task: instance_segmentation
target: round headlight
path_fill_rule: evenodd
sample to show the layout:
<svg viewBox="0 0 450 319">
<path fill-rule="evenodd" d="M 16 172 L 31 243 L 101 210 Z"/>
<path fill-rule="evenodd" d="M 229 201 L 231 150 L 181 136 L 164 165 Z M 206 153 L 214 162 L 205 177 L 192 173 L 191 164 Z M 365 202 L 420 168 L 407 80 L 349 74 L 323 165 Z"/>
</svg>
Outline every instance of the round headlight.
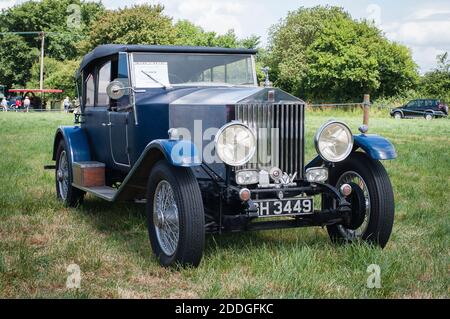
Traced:
<svg viewBox="0 0 450 319">
<path fill-rule="evenodd" d="M 348 126 L 341 122 L 335 121 L 331 121 L 324 124 L 317 132 L 315 136 L 315 146 L 318 153 L 324 160 L 331 162 L 338 162 L 344 160 L 351 153 L 353 146 L 353 136 Z"/>
<path fill-rule="evenodd" d="M 240 166 L 246 164 L 253 156 L 256 150 L 256 138 L 252 130 L 242 123 L 234 123 L 232 122 L 222 127 L 217 134 L 215 140 L 215 144 L 218 157 L 225 163 L 232 166 Z"/>
</svg>

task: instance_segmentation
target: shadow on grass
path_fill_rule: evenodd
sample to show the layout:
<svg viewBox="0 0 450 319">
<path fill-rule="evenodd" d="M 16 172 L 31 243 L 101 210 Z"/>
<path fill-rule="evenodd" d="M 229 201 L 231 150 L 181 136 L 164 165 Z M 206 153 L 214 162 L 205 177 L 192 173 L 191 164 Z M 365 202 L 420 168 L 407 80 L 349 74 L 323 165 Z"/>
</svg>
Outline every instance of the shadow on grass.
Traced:
<svg viewBox="0 0 450 319">
<path fill-rule="evenodd" d="M 98 231 L 106 235 L 108 239 L 140 257 L 149 260 L 156 261 L 152 254 L 151 248 L 148 237 L 145 210 L 145 205 L 132 203 L 112 203 L 87 197 L 83 204 L 77 208 L 81 219 L 92 226 Z M 314 247 L 318 249 L 328 248 L 332 245 L 327 236 L 311 229 L 290 229 L 259 231 L 206 235 L 204 256 L 212 256 L 219 250 L 230 250 L 240 254 L 246 254 L 250 250 L 256 250 L 264 248 L 290 250 L 305 247 Z"/>
</svg>

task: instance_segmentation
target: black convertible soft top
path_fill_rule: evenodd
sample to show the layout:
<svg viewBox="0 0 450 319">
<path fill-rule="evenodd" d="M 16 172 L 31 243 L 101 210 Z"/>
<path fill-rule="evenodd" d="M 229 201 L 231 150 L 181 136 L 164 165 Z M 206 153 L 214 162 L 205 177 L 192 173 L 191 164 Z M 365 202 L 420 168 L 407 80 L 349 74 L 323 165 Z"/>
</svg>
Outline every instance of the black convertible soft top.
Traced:
<svg viewBox="0 0 450 319">
<path fill-rule="evenodd" d="M 91 62 L 97 59 L 115 54 L 119 52 L 148 52 L 171 53 L 206 53 L 229 54 L 256 54 L 258 50 L 250 49 L 239 49 L 229 48 L 209 47 L 187 46 L 173 46 L 151 45 L 134 45 L 112 44 L 105 45 L 100 45 L 84 56 L 77 73 L 77 76 L 83 68 L 87 66 Z"/>
</svg>

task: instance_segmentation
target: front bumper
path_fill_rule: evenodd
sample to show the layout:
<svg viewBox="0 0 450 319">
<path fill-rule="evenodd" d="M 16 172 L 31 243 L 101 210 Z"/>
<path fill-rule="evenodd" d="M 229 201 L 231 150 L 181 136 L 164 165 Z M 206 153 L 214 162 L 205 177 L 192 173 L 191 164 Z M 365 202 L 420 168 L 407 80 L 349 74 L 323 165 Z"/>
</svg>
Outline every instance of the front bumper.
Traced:
<svg viewBox="0 0 450 319">
<path fill-rule="evenodd" d="M 251 199 L 240 204 L 242 208 L 237 214 L 225 214 L 220 217 L 221 222 L 215 227 L 211 227 L 206 231 L 212 233 L 216 232 L 229 231 L 234 232 L 239 231 L 262 230 L 314 226 L 324 226 L 339 223 L 348 223 L 351 217 L 351 205 L 343 195 L 332 185 L 324 183 L 311 183 L 305 182 L 301 185 L 296 187 L 264 188 L 251 190 Z M 312 213 L 292 216 L 281 215 L 270 218 L 259 218 L 258 211 L 256 206 L 253 201 L 261 199 L 278 199 L 279 191 L 283 192 L 283 198 L 290 198 L 303 195 L 308 196 L 322 195 L 322 203 L 325 198 L 331 199 L 337 204 L 332 207 L 326 207 L 322 204 L 322 208 L 314 210 Z M 233 186 L 229 186 L 228 190 L 229 194 L 228 200 L 239 200 L 238 195 L 240 188 Z"/>
</svg>

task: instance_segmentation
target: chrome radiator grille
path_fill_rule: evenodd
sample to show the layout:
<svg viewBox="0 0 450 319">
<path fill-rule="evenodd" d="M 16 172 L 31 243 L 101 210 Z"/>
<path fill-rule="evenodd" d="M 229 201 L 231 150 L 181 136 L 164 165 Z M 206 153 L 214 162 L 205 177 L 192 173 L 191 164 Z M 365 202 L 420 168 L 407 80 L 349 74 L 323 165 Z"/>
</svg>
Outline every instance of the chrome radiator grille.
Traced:
<svg viewBox="0 0 450 319">
<path fill-rule="evenodd" d="M 277 166 L 284 172 L 291 174 L 297 171 L 297 178 L 303 178 L 304 156 L 304 104 L 281 104 L 259 103 L 257 104 L 237 104 L 235 107 L 235 119 L 244 123 L 253 129 L 258 140 L 257 151 L 253 159 L 247 164 L 239 169 L 264 169 L 268 170 L 272 167 Z"/>
</svg>

